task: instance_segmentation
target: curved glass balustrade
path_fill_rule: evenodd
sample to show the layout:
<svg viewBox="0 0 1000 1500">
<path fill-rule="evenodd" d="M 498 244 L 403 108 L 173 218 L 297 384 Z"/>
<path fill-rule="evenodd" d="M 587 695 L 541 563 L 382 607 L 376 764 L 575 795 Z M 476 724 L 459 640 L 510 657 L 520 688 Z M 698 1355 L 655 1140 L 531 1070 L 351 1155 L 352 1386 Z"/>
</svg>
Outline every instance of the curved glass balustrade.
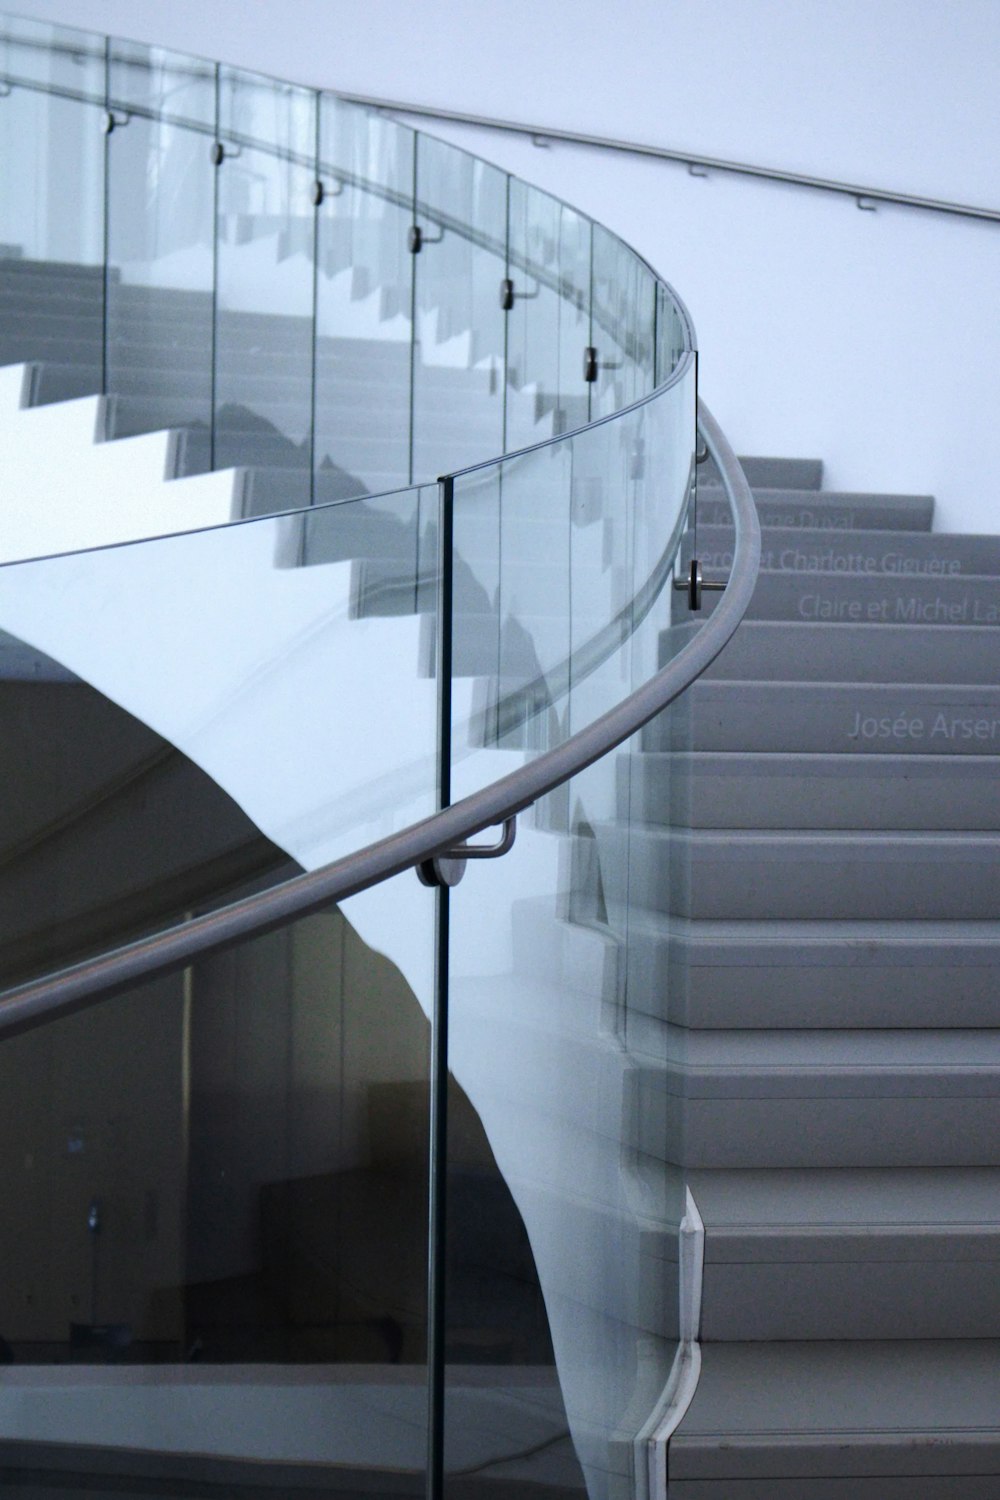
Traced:
<svg viewBox="0 0 1000 1500">
<path fill-rule="evenodd" d="M 628 246 L 566 205 L 461 151 L 340 99 L 154 48 L 8 20 L 0 44 L 0 153 L 9 161 L 23 135 L 35 154 L 0 207 L 1 362 L 30 361 L 36 402 L 103 393 L 108 438 L 172 428 L 175 473 L 240 468 L 243 522 L 17 563 L 0 570 L 0 686 L 12 710 L 9 819 L 0 849 L 0 973 L 5 987 L 350 852 L 524 766 L 621 703 L 693 634 L 672 583 L 694 497 L 696 362 L 685 309 Z M 665 1049 L 628 941 L 645 899 L 632 860 L 632 774 L 627 749 L 595 764 L 521 816 L 513 854 L 473 865 L 457 891 L 425 889 L 412 874 L 0 1046 L 0 1079 L 14 1105 L 1 1185 L 8 1280 L 0 1330 L 13 1362 L 0 1378 L 6 1432 L 51 1467 L 207 1486 L 311 1484 L 437 1495 L 525 1484 L 599 1499 L 643 1491 L 643 1435 L 656 1425 L 676 1348 L 681 1184 L 655 1116 Z"/>
<path fill-rule="evenodd" d="M 625 943 L 629 920 L 628 798 L 621 799 L 621 762 L 600 762 L 523 818 L 514 857 L 481 870 L 449 901 L 405 875 L 316 917 L 4 1045 L 0 1067 L 35 1103 L 16 1114 L 16 1160 L 49 1161 L 38 1132 L 55 1130 L 60 1167 L 41 1170 L 49 1207 L 3 1183 L 13 1264 L 38 1240 L 47 1271 L 15 1279 L 3 1326 L 16 1390 L 32 1366 L 30 1411 L 15 1426 L 20 1439 L 81 1444 L 95 1415 L 79 1392 L 55 1413 L 51 1366 L 116 1358 L 115 1373 L 94 1381 L 106 1414 L 92 1429 L 99 1447 L 157 1451 L 166 1469 L 184 1452 L 240 1464 L 276 1455 L 267 1438 L 274 1377 L 254 1379 L 244 1427 L 230 1415 L 248 1364 L 280 1364 L 279 1388 L 326 1415 L 322 1442 L 292 1420 L 284 1456 L 299 1463 L 339 1463 L 384 1476 L 401 1452 L 411 1473 L 423 1469 L 428 1368 L 449 1380 L 441 1401 L 449 1473 L 510 1463 L 542 1483 L 608 1494 L 632 1462 L 626 1428 L 645 1402 L 647 1417 L 665 1383 L 673 1351 L 679 1192 L 662 1158 L 629 1119 Z M 617 417 L 443 483 L 175 536 L 9 565 L 0 571 L 6 691 L 26 719 L 16 818 L 4 855 L 3 976 L 8 983 L 304 867 L 315 868 L 514 768 L 592 721 L 652 674 L 671 644 L 672 576 L 693 476 L 694 361 L 670 385 Z M 162 1363 L 182 1367 L 168 1389 L 210 1388 L 219 1414 L 161 1436 L 166 1407 L 131 1412 L 129 1384 Z M 428 1242 L 446 1285 L 432 1312 L 444 1322 L 444 1341 L 428 1342 L 426 1290 L 428 1135 L 433 1098 L 446 1098 L 450 1124 L 434 1155 L 448 1208 Z M 430 1092 L 430 1055 L 447 998 L 449 1065 Z M 349 1438 L 353 1411 L 372 1409 L 386 1419 Z M 40 765 L 27 752 L 45 725 L 47 755 Z M 605 1273 L 614 1261 L 630 1267 L 620 1284 Z M 74 1247 L 68 1259 L 51 1261 L 55 1241 Z M 542 1431 L 544 1458 L 524 1453 Z"/>
<path fill-rule="evenodd" d="M 678 300 L 624 242 L 564 204 L 462 150 L 330 95 L 157 48 L 24 20 L 0 19 L 0 153 L 19 167 L 0 205 L 0 363 L 35 363 L 34 400 L 51 401 L 90 392 L 107 395 L 107 437 L 172 429 L 174 473 L 240 468 L 243 514 L 262 514 L 413 483 L 537 441 L 623 408 L 665 381 L 694 342 Z"/>
</svg>

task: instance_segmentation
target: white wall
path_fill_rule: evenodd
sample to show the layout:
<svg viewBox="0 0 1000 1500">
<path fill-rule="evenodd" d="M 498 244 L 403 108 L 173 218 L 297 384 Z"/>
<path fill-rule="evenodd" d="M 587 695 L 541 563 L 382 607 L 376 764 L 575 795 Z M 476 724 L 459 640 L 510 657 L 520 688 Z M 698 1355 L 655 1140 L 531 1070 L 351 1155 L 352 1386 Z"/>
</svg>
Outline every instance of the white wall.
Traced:
<svg viewBox="0 0 1000 1500">
<path fill-rule="evenodd" d="M 314 84 L 647 141 L 916 193 L 1000 206 L 999 2 L 990 0 L 623 0 L 615 10 L 596 0 L 512 0 L 500 7 L 473 0 L 438 0 L 421 8 L 401 0 L 283 0 L 174 0 L 169 9 L 148 0 L 20 0 L 20 12 L 170 44 Z M 852 201 L 724 177 L 693 179 L 681 168 L 569 147 L 540 150 L 521 138 L 431 126 L 570 199 L 619 231 L 673 281 L 691 308 L 700 335 L 702 391 L 741 450 L 823 455 L 829 485 L 937 493 L 940 527 L 1000 531 L 1000 424 L 995 422 L 996 309 L 1000 301 L 1000 228 L 892 208 L 860 213 Z"/>
</svg>

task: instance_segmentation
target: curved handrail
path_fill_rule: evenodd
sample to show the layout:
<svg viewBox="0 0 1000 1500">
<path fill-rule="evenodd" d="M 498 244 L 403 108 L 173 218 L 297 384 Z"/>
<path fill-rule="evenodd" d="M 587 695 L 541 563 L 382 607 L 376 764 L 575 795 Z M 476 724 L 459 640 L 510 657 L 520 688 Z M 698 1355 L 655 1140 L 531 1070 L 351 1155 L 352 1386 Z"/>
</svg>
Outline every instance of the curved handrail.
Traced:
<svg viewBox="0 0 1000 1500">
<path fill-rule="evenodd" d="M 699 403 L 699 428 L 722 479 L 735 521 L 734 560 L 726 592 L 708 621 L 665 667 L 623 701 L 564 742 L 498 780 L 433 815 L 316 870 L 212 912 L 44 978 L 23 984 L 0 996 L 0 1034 L 25 1030 L 97 1002 L 136 984 L 317 911 L 444 854 L 485 829 L 505 822 L 627 740 L 689 687 L 722 651 L 744 616 L 756 583 L 760 554 L 760 529 L 750 489 L 733 451 L 707 408 Z"/>
</svg>

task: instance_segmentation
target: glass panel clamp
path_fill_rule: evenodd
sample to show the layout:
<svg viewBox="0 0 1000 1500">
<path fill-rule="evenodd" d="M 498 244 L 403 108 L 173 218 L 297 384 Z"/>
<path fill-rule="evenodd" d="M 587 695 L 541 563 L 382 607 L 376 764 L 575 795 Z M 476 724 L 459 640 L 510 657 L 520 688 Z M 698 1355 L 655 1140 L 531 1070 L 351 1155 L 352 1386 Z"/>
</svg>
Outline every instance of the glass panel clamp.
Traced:
<svg viewBox="0 0 1000 1500">
<path fill-rule="evenodd" d="M 439 243 L 443 240 L 445 232 L 443 226 L 439 226 L 440 233 L 435 236 L 431 236 L 426 233 L 419 224 L 413 224 L 408 231 L 407 240 L 407 246 L 410 254 L 419 254 L 424 245 Z"/>
<path fill-rule="evenodd" d="M 515 290 L 515 284 L 512 278 L 506 276 L 500 283 L 500 305 L 502 310 L 509 311 L 513 309 L 516 300 L 532 300 L 538 298 L 541 288 L 539 282 L 533 291 L 521 292 Z"/>
<path fill-rule="evenodd" d="M 727 586 L 726 581 L 707 581 L 703 579 L 700 562 L 696 558 L 691 560 L 687 577 L 674 578 L 673 585 L 676 591 L 686 593 L 688 606 L 691 611 L 699 611 L 702 607 L 702 592 L 723 592 Z"/>
</svg>

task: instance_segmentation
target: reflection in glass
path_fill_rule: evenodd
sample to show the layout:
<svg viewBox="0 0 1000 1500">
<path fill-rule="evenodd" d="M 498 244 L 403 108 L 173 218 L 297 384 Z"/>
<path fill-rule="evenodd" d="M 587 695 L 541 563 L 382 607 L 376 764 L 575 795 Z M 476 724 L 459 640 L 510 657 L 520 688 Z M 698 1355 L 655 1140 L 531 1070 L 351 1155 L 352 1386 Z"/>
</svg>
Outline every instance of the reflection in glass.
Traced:
<svg viewBox="0 0 1000 1500">
<path fill-rule="evenodd" d="M 474 463 L 502 451 L 505 327 L 500 291 L 506 268 L 506 175 L 483 161 L 432 137 L 417 137 L 416 222 L 421 234 L 421 249 L 415 257 L 415 342 L 413 384 L 413 473 L 426 479 Z"/>
<path fill-rule="evenodd" d="M 48 24 L 7 17 L 0 20 L 0 156 L 7 165 L 0 194 L 0 364 L 45 361 L 36 374 L 31 397 L 36 402 L 61 400 L 101 391 L 104 293 L 103 246 L 104 134 L 104 39 Z"/>
<path fill-rule="evenodd" d="M 216 94 L 214 65 L 159 49 L 115 41 L 109 53 L 109 103 L 115 125 L 108 138 L 107 254 L 108 258 L 107 391 L 115 398 L 109 405 L 109 437 L 172 428 L 178 430 L 178 466 L 182 473 L 209 467 L 212 411 L 214 180 L 211 152 L 215 136 Z"/>
<path fill-rule="evenodd" d="M 507 358 L 506 451 L 512 451 L 581 426 L 588 420 L 588 388 L 583 378 L 583 352 L 589 341 L 590 297 L 590 222 L 562 202 L 515 178 L 510 179 L 509 297 Z"/>
<path fill-rule="evenodd" d="M 11 1436 L 126 1451 L 168 1478 L 189 1453 L 227 1458 L 241 1483 L 260 1459 L 338 1466 L 374 1488 L 420 1487 L 426 1450 L 428 1070 L 436 898 L 410 875 L 82 1013 L 0 1045 L 0 1083 L 17 1112 L 0 1154 L 7 1289 L 0 1332 L 19 1367 L 72 1363 L 100 1367 L 72 1398 L 44 1377 L 32 1378 Z M 4 568 L 1 613 L 8 664 L 23 670 L 4 690 L 22 738 L 7 746 L 13 799 L 3 827 L 0 948 L 6 982 L 228 900 L 247 889 L 320 864 L 434 810 L 437 787 L 437 684 L 422 675 L 422 613 L 436 597 L 436 493 L 433 489 Z M 40 901 L 35 932 L 22 922 Z"/>
<path fill-rule="evenodd" d="M 449 1245 L 447 1469 L 456 1486 L 468 1472 L 468 1413 L 472 1390 L 490 1411 L 495 1456 L 482 1475 L 605 1497 L 624 1493 L 642 1462 L 641 1437 L 667 1387 L 677 1336 L 677 1237 L 684 1204 L 665 1114 L 665 1030 L 639 989 L 633 1014 L 627 953 L 631 923 L 646 919 L 634 871 L 630 756 L 623 746 L 521 816 L 514 850 L 498 863 L 473 864 L 451 897 L 449 1032 L 451 1070 L 477 1111 L 490 1154 L 476 1150 L 461 1119 L 449 1135 Z M 470 562 L 490 606 L 478 635 L 455 606 L 455 671 L 477 673 L 486 710 L 464 718 L 457 680 L 453 717 L 453 797 L 488 783 L 596 719 L 654 673 L 672 612 L 671 564 L 684 521 L 693 465 L 695 380 L 693 363 L 675 385 L 617 419 L 454 482 L 455 570 Z"/>
<path fill-rule="evenodd" d="M 249 470 L 245 492 L 247 511 L 255 515 L 309 504 L 312 466 L 312 382 L 314 218 L 313 189 L 316 178 L 316 96 L 310 91 L 228 68 L 219 69 L 219 132 L 223 155 L 218 171 L 215 407 L 213 468 L 240 466 Z"/>
<path fill-rule="evenodd" d="M 316 503 L 350 494 L 376 493 L 410 482 L 410 402 L 413 257 L 406 240 L 412 221 L 414 133 L 377 114 L 348 105 L 330 95 L 320 95 L 320 154 L 323 197 L 317 227 L 317 301 L 315 495 Z"/>
<path fill-rule="evenodd" d="M 654 327 L 656 284 L 654 276 L 625 243 L 596 223 L 593 230 L 593 274 L 592 341 L 598 356 L 598 377 L 591 416 L 607 415 L 642 397 L 653 389 Z"/>
</svg>

